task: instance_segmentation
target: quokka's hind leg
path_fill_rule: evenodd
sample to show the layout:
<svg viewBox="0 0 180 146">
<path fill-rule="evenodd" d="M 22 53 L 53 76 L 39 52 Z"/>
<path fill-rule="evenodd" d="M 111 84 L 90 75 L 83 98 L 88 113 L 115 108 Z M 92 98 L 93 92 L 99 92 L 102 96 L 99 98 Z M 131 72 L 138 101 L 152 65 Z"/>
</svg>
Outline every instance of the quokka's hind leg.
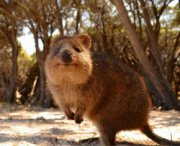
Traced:
<svg viewBox="0 0 180 146">
<path fill-rule="evenodd" d="M 99 127 L 98 125 L 98 129 L 100 134 L 100 140 L 103 146 L 114 146 L 115 144 L 115 140 L 116 132 L 112 130 L 109 126 L 110 125 L 100 125 Z"/>
<path fill-rule="evenodd" d="M 100 139 L 103 146 L 115 146 L 115 133 L 111 133 L 106 131 L 107 132 L 103 131 L 105 132 L 101 132 L 100 135 Z"/>
</svg>

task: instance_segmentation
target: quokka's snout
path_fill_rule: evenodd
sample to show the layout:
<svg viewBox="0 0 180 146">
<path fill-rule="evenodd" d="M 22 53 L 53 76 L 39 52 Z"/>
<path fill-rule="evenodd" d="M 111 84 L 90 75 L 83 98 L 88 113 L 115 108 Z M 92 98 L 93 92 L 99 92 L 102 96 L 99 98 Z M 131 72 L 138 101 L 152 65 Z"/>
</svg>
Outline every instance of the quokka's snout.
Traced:
<svg viewBox="0 0 180 146">
<path fill-rule="evenodd" d="M 63 63 L 68 64 L 72 62 L 72 52 L 71 52 L 67 50 L 63 51 L 60 55 L 60 59 L 61 59 Z"/>
</svg>

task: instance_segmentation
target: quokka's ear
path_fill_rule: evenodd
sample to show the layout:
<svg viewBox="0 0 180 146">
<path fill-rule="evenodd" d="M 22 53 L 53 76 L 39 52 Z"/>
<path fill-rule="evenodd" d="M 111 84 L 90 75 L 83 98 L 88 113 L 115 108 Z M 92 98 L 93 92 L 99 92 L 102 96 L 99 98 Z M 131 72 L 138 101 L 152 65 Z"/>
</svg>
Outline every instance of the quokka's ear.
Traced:
<svg viewBox="0 0 180 146">
<path fill-rule="evenodd" d="M 79 34 L 81 35 L 76 35 L 75 37 L 77 40 L 78 41 L 86 48 L 89 49 L 91 46 L 91 37 L 87 34 Z"/>
</svg>

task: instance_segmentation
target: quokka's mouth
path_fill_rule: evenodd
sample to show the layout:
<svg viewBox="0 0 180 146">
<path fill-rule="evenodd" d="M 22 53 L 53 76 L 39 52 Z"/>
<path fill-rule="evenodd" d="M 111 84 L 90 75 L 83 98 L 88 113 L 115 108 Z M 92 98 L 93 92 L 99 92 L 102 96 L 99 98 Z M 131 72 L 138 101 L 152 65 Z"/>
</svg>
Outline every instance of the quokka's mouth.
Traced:
<svg viewBox="0 0 180 146">
<path fill-rule="evenodd" d="M 73 64 L 68 64 L 66 63 L 61 65 L 68 66 L 73 66 Z"/>
<path fill-rule="evenodd" d="M 64 67 L 62 66 L 66 67 L 75 66 L 75 64 L 73 63 L 57 63 L 57 66 L 61 66 Z"/>
<path fill-rule="evenodd" d="M 60 60 L 56 62 L 55 66 L 60 67 L 69 67 L 78 66 L 78 63 L 76 62 L 69 62 L 71 63 L 64 62 L 61 60 Z"/>
</svg>

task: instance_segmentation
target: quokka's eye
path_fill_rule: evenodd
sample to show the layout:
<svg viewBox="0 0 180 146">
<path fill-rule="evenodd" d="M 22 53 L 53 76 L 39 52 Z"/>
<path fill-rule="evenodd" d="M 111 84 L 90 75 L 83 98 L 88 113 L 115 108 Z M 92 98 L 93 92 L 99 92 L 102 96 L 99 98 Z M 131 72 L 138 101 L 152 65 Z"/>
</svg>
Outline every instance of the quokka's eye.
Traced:
<svg viewBox="0 0 180 146">
<path fill-rule="evenodd" d="M 54 52 L 55 54 L 59 53 L 59 48 L 58 47 L 54 49 Z"/>
<path fill-rule="evenodd" d="M 73 46 L 74 50 L 79 53 L 82 51 L 79 47 Z"/>
</svg>

